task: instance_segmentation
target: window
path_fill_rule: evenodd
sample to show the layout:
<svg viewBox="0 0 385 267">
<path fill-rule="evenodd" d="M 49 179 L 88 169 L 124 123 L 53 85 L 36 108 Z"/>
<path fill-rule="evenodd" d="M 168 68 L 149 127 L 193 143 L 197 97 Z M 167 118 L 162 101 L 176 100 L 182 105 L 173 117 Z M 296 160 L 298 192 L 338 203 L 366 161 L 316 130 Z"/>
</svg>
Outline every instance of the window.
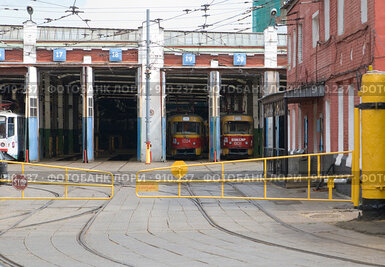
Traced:
<svg viewBox="0 0 385 267">
<path fill-rule="evenodd" d="M 184 135 L 199 134 L 200 132 L 200 123 L 198 122 L 175 122 L 174 125 L 174 134 L 186 134 Z"/>
<path fill-rule="evenodd" d="M 344 0 L 338 0 L 338 35 L 342 35 L 344 32 Z"/>
<path fill-rule="evenodd" d="M 324 16 L 325 36 L 325 41 L 329 40 L 330 36 L 330 0 L 325 0 L 324 3 Z"/>
<path fill-rule="evenodd" d="M 93 99 L 94 98 L 90 97 L 88 99 L 88 117 L 92 117 L 93 115 Z"/>
<path fill-rule="evenodd" d="M 38 113 L 38 101 L 36 97 L 32 97 L 34 98 L 30 98 L 30 117 L 37 117 Z"/>
<path fill-rule="evenodd" d="M 15 135 L 15 130 L 14 119 L 16 118 L 10 117 L 8 119 L 8 137 L 11 137 Z"/>
<path fill-rule="evenodd" d="M 368 18 L 367 13 L 368 12 L 367 9 L 367 0 L 361 0 L 361 21 L 362 23 L 366 23 Z"/>
<path fill-rule="evenodd" d="M 294 28 L 293 33 L 293 48 L 292 46 L 293 54 L 292 60 L 293 62 L 293 67 L 297 66 L 296 65 L 296 31 Z"/>
<path fill-rule="evenodd" d="M 308 118 L 306 115 L 304 118 L 304 148 L 307 153 L 308 150 Z"/>
<path fill-rule="evenodd" d="M 6 138 L 6 117 L 4 116 L 0 116 L 0 137 L 1 139 Z"/>
<path fill-rule="evenodd" d="M 302 45 L 303 40 L 302 35 L 303 37 L 302 32 L 302 24 L 299 24 L 298 27 L 298 62 L 299 64 L 302 63 L 302 51 L 303 43 Z"/>
<path fill-rule="evenodd" d="M 292 48 L 291 39 L 291 35 L 288 35 L 288 63 L 289 67 L 288 67 L 290 70 L 291 66 L 291 58 Z"/>
<path fill-rule="evenodd" d="M 226 124 L 225 133 L 228 134 L 251 134 L 251 126 L 249 122 L 239 121 L 230 121 Z"/>
<path fill-rule="evenodd" d="M 312 17 L 312 30 L 313 48 L 315 48 L 316 47 L 319 40 L 319 11 L 318 11 L 314 13 Z"/>
</svg>

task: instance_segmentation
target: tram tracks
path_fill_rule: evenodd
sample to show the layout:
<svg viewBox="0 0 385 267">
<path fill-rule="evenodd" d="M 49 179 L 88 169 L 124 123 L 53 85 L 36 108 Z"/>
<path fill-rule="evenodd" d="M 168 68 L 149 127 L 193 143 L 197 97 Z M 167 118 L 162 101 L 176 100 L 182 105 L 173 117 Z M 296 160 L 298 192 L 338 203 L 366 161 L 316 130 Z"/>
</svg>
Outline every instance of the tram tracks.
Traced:
<svg viewBox="0 0 385 267">
<path fill-rule="evenodd" d="M 20 224 L 38 212 L 46 208 L 54 203 L 55 199 L 51 199 L 39 207 L 29 212 L 27 212 L 17 215 L 8 217 L 8 219 L 18 217 L 23 217 L 20 219 L 11 225 L 11 226 L 0 232 L 0 237 L 4 234 L 11 230 L 32 227 L 41 226 L 46 224 L 53 223 L 76 218 L 85 215 L 89 214 L 93 214 L 91 217 L 78 233 L 76 238 L 79 245 L 89 252 L 95 255 L 103 258 L 112 262 L 127 266 L 131 266 L 112 258 L 104 255 L 98 251 L 94 249 L 87 244 L 85 240 L 85 236 L 88 230 L 96 218 L 105 207 L 110 203 L 111 199 L 107 200 L 101 205 L 95 208 L 82 212 L 72 215 L 50 220 L 40 222 L 21 226 L 19 226 Z M 0 253 L 0 262 L 8 266 L 23 266 L 16 262 L 11 259 Z M 29 187 L 30 189 L 34 189 L 48 192 L 52 194 L 56 197 L 60 197 L 60 194 L 54 191 L 40 188 Z M 90 190 L 102 193 L 109 197 L 109 195 L 102 191 L 94 189 L 89 189 L 80 187 L 76 189 L 86 190 Z M 29 249 L 26 242 L 27 235 L 24 239 L 23 243 L 26 249 L 33 255 L 34 255 Z M 35 257 L 40 258 L 44 261 L 46 261 L 36 254 Z M 57 250 L 65 255 L 67 255 L 59 250 Z M 52 235 L 50 239 L 52 243 Z M 82 207 L 78 208 L 81 209 Z"/>
<path fill-rule="evenodd" d="M 286 228 L 294 231 L 308 235 L 321 239 L 335 242 L 350 246 L 356 247 L 359 248 L 372 250 L 380 252 L 385 252 L 385 250 L 383 249 L 365 246 L 332 238 L 319 235 L 306 231 L 303 230 L 291 224 L 289 224 L 283 221 L 268 211 L 261 205 L 254 200 L 250 199 L 246 200 L 252 205 L 256 207 L 262 212 L 273 220 L 281 225 Z M 231 183 L 229 185 L 236 191 L 244 197 L 248 197 L 249 196 L 242 191 L 235 185 Z"/>
<path fill-rule="evenodd" d="M 193 198 L 189 200 L 191 200 L 196 206 L 202 215 L 207 221 L 211 226 L 218 230 L 226 233 L 230 235 L 250 241 L 256 243 L 272 247 L 280 248 L 292 251 L 325 258 L 363 265 L 370 266 L 385 266 L 385 265 L 372 263 L 370 262 L 357 260 L 349 258 L 318 252 L 299 248 L 294 247 L 281 244 L 264 240 L 246 235 L 233 231 L 227 228 L 221 226 L 208 214 L 199 198 Z M 186 187 L 187 191 L 193 196 L 195 195 L 190 185 L 187 182 Z M 336 240 L 331 239 L 332 242 Z M 370 249 L 372 248 L 366 247 L 364 247 Z M 243 192 L 239 190 L 239 188 L 238 191 Z M 282 221 L 284 225 L 285 223 Z M 289 228 L 293 230 L 295 229 Z"/>
<path fill-rule="evenodd" d="M 109 261 L 112 262 L 125 266 L 133 266 L 127 263 L 111 257 L 97 250 L 89 245 L 86 240 L 86 235 L 92 225 L 97 217 L 104 209 L 110 202 L 113 199 L 108 199 L 100 208 L 86 223 L 81 229 L 78 234 L 77 233 L 76 239 L 80 246 L 81 246 L 86 250 L 91 253 L 99 257 Z"/>
</svg>

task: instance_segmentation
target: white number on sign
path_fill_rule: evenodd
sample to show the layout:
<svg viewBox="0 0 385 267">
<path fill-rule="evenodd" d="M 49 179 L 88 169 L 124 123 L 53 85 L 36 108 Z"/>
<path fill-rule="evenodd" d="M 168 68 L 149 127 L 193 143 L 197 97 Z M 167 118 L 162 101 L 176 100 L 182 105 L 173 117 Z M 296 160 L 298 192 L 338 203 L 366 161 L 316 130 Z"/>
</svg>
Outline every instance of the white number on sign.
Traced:
<svg viewBox="0 0 385 267">
<path fill-rule="evenodd" d="M 56 51 L 56 56 L 57 58 L 61 58 L 63 55 L 63 51 Z"/>
<path fill-rule="evenodd" d="M 240 55 L 239 56 L 238 54 L 236 59 L 238 63 L 243 63 L 245 59 L 244 56 Z"/>
<path fill-rule="evenodd" d="M 119 57 L 119 52 L 112 52 L 112 57 L 117 58 Z"/>
</svg>

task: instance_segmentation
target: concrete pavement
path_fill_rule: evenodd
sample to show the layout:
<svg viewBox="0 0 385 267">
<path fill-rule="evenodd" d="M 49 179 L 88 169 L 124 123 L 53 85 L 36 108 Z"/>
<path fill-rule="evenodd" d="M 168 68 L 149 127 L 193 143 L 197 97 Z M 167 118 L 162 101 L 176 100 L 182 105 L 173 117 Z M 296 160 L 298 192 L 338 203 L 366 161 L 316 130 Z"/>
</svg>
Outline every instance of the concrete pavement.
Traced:
<svg viewBox="0 0 385 267">
<path fill-rule="evenodd" d="M 186 199 L 141 199 L 136 197 L 133 183 L 115 186 L 115 197 L 110 201 L 88 200 L 66 201 L 29 200 L 17 201 L 0 201 L 0 258 L 26 266 L 201 266 L 280 266 L 284 265 L 299 266 L 337 266 L 374 264 L 385 265 L 385 237 L 359 233 L 337 227 L 336 223 L 352 220 L 359 215 L 350 203 L 287 201 L 259 201 L 202 199 L 199 206 L 193 201 Z M 97 162 L 85 165 L 87 167 L 119 172 L 123 170 L 133 172 L 144 167 L 155 167 L 137 163 L 110 163 Z M 226 185 L 225 194 L 239 194 L 236 189 L 250 196 L 263 194 L 263 185 L 258 183 L 236 184 L 236 188 Z M 302 196 L 306 194 L 302 188 L 284 189 L 275 185 L 269 185 L 269 196 Z M 213 194 L 218 192 L 218 185 L 194 184 L 189 189 L 195 194 Z M 62 188 L 55 186 L 41 186 L 40 190 L 31 188 L 28 194 L 40 194 L 51 195 L 56 192 L 62 193 Z M 103 191 L 80 187 L 72 190 L 72 195 L 88 193 L 103 195 Z M 161 185 L 160 192 L 172 194 L 177 192 L 177 186 Z M 1 185 L 0 190 L 1 195 L 12 193 L 13 188 Z M 327 196 L 327 192 L 312 192 L 320 197 Z M 229 166 L 230 171 L 240 169 L 236 166 Z M 73 163 L 72 166 L 79 167 L 83 164 Z M 207 172 L 216 172 L 208 167 Z M 251 164 L 249 168 L 260 168 Z M 202 208 L 208 218 L 202 213 Z"/>
</svg>

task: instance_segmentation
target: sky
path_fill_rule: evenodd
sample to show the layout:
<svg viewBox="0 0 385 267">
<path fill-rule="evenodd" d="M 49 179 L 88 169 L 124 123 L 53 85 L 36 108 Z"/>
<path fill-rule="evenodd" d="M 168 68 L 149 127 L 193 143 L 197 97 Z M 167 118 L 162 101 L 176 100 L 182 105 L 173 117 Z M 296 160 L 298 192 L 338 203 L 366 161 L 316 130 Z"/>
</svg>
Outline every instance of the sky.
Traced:
<svg viewBox="0 0 385 267">
<path fill-rule="evenodd" d="M 169 0 L 75 0 L 0 0 L 0 24 L 4 25 L 13 24 L 19 25 L 28 19 L 29 16 L 26 10 L 27 5 L 34 8 L 33 20 L 40 25 L 53 26 L 99 27 L 112 28 L 134 29 L 141 26 L 146 16 L 146 8 L 150 9 L 150 20 L 162 19 L 161 26 L 168 30 L 179 30 L 183 31 L 194 30 L 201 30 L 203 25 L 208 26 L 203 30 L 212 31 L 228 31 L 235 32 L 240 31 L 247 32 L 251 32 L 251 16 L 250 10 L 253 0 Z M 70 15 L 71 13 L 67 11 L 75 4 L 80 12 L 78 15 Z M 205 13 L 202 9 L 204 4 L 209 4 L 208 10 Z M 65 15 L 70 16 L 54 21 Z M 47 24 L 48 19 L 53 20 Z M 85 20 L 89 20 L 86 24 Z M 204 17 L 205 14 L 209 16 Z"/>
</svg>

